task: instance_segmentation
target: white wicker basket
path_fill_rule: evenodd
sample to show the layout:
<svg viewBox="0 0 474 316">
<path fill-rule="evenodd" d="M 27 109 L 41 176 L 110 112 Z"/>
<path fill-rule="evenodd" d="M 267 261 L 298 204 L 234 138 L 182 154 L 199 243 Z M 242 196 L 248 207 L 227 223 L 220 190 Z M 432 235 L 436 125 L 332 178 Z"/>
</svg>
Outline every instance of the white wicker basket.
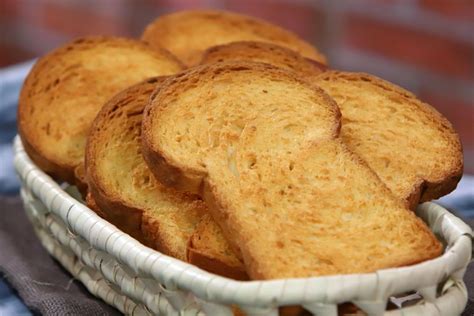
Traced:
<svg viewBox="0 0 474 316">
<path fill-rule="evenodd" d="M 208 273 L 194 266 L 167 256 L 144 246 L 137 241 L 102 219 L 72 196 L 33 164 L 24 151 L 19 137 L 15 141 L 15 166 L 22 182 L 22 196 L 27 213 L 42 244 L 63 266 L 85 285 L 90 292 L 127 314 L 138 315 L 158 314 L 167 315 L 232 315 L 231 305 L 236 305 L 249 315 L 277 315 L 279 306 L 300 305 L 317 316 L 337 315 L 337 303 L 351 302 L 370 315 L 459 315 L 464 309 L 467 299 L 467 292 L 462 279 L 471 257 L 472 230 L 463 222 L 438 205 L 424 202 L 417 210 L 417 214 L 426 221 L 433 231 L 446 246 L 445 253 L 440 257 L 430 261 L 407 267 L 382 270 L 373 273 L 354 275 L 339 275 L 301 279 L 288 279 L 268 281 L 235 281 Z M 389 311 L 384 311 L 391 296 L 417 290 L 422 297 L 417 304 Z"/>
</svg>

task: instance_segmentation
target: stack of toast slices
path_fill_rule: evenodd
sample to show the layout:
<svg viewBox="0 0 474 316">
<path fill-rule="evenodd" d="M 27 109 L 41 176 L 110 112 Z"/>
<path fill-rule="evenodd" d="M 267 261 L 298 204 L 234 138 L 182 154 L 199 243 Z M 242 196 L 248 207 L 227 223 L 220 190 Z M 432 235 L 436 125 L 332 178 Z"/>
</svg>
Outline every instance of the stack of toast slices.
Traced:
<svg viewBox="0 0 474 316">
<path fill-rule="evenodd" d="M 287 71 L 265 64 L 246 62 L 212 64 L 194 68 L 175 76 L 164 82 L 152 97 L 145 111 L 142 129 L 142 149 L 145 160 L 157 179 L 168 186 L 199 195 L 204 199 L 212 216 L 220 226 L 232 248 L 241 255 L 250 279 L 265 279 L 314 276 L 341 273 L 358 273 L 419 262 L 439 255 L 441 246 L 428 229 L 388 188 L 362 158 L 351 151 L 340 136 L 341 114 L 334 100 L 320 88 Z"/>
<path fill-rule="evenodd" d="M 141 41 L 109 37 L 88 37 L 71 42 L 39 59 L 26 80 L 21 93 L 18 112 L 18 128 L 25 149 L 35 163 L 56 179 L 76 184 L 81 190 L 88 206 L 105 219 L 148 246 L 213 273 L 239 280 L 258 280 L 372 272 L 379 269 L 410 265 L 437 257 L 444 249 L 426 224 L 412 212 L 419 203 L 438 198 L 454 190 L 462 175 L 463 164 L 461 143 L 450 122 L 433 108 L 402 88 L 369 74 L 333 70 L 318 50 L 291 32 L 254 18 L 227 12 L 210 10 L 180 12 L 160 17 L 145 29 Z"/>
<path fill-rule="evenodd" d="M 105 218 L 131 235 L 151 247 L 187 262 L 189 257 L 209 263 L 207 270 L 236 279 L 248 279 L 240 260 L 233 256 L 217 225 L 209 225 L 205 219 L 208 210 L 204 202 L 191 194 L 168 188 L 156 180 L 145 162 L 141 152 L 141 124 L 144 110 L 156 86 L 161 84 L 168 78 L 164 77 L 155 77 L 127 89 L 110 100 L 102 109 L 92 124 L 86 148 L 85 164 L 89 181 L 89 204 L 100 210 Z M 195 232 L 200 240 L 195 240 L 192 247 L 187 246 Z M 215 240 L 200 243 L 200 241 L 210 235 Z"/>
</svg>

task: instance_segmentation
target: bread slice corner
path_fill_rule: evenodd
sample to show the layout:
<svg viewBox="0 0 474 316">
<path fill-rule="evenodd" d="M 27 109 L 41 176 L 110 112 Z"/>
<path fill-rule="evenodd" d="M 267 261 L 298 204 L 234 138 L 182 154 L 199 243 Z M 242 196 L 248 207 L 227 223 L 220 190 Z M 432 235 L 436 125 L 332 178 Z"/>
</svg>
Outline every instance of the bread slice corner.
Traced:
<svg viewBox="0 0 474 316">
<path fill-rule="evenodd" d="M 454 190 L 462 175 L 463 165 L 462 149 L 459 137 L 449 121 L 431 106 L 419 100 L 411 93 L 402 88 L 369 74 L 337 71 L 328 71 L 319 75 L 314 82 L 336 100 L 342 112 L 342 122 L 341 137 L 350 149 L 365 160 L 387 186 L 412 209 L 422 202 L 438 198 Z"/>
</svg>

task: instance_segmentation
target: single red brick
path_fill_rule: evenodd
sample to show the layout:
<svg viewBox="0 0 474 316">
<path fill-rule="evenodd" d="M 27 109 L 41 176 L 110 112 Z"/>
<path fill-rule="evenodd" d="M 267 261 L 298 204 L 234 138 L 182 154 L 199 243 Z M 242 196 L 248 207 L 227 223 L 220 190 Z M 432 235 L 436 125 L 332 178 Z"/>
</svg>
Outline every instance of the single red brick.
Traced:
<svg viewBox="0 0 474 316">
<path fill-rule="evenodd" d="M 434 107 L 450 121 L 460 137 L 465 153 L 474 153 L 474 102 L 468 103 L 464 101 L 451 98 L 448 96 L 443 96 L 438 93 L 426 90 L 422 90 L 418 95 L 421 100 L 428 103 Z M 474 173 L 474 164 L 472 165 L 466 165 L 465 170 Z M 474 157 L 470 157 L 466 159 L 466 163 L 469 161 L 474 162 Z"/>
<path fill-rule="evenodd" d="M 39 21 L 45 27 L 60 33 L 73 37 L 98 34 L 109 35 L 126 35 L 126 27 L 125 22 L 121 17 L 102 14 L 93 10 L 93 7 L 90 8 L 65 4 L 56 2 L 45 2 L 41 7 L 40 17 Z"/>
<path fill-rule="evenodd" d="M 348 17 L 344 35 L 344 41 L 350 46 L 362 50 L 372 51 L 373 52 L 441 73 L 455 76 L 461 78 L 473 78 L 474 60 L 474 48 L 472 45 L 454 40 L 443 36 L 426 32 L 401 25 L 396 25 L 353 15 Z"/>
<path fill-rule="evenodd" d="M 471 0 L 454 0 L 450 1 L 444 0 L 422 0 L 418 3 L 423 7 L 429 10 L 451 18 L 464 19 L 474 21 L 474 2 Z"/>
<path fill-rule="evenodd" d="M 249 0 L 230 0 L 226 2 L 225 9 L 261 18 L 285 28 L 291 30 L 310 42 L 316 43 L 320 43 L 324 24 L 324 16 L 307 2 L 276 1 L 268 0 L 257 1 Z"/>
</svg>

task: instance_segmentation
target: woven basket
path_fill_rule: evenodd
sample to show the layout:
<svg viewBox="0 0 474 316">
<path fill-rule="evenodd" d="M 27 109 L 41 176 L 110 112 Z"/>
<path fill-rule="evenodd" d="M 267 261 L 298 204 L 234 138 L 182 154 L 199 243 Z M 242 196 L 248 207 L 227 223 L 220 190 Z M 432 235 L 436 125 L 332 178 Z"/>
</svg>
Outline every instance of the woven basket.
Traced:
<svg viewBox="0 0 474 316">
<path fill-rule="evenodd" d="M 64 267 L 86 286 L 89 291 L 126 314 L 137 315 L 159 314 L 164 315 L 232 315 L 231 305 L 237 306 L 248 315 L 278 315 L 278 306 L 300 305 L 312 313 L 321 316 L 337 315 L 337 303 L 351 302 L 370 315 L 459 315 L 463 310 L 467 301 L 467 292 L 462 279 L 471 257 L 472 230 L 462 221 L 434 203 L 424 203 L 418 207 L 417 213 L 428 225 L 445 246 L 445 253 L 438 258 L 412 266 L 380 270 L 374 273 L 265 281 L 235 281 L 206 272 L 194 266 L 167 256 L 148 248 L 99 217 L 70 194 L 70 187 L 60 186 L 34 165 L 25 152 L 18 136 L 15 141 L 15 166 L 22 183 L 21 193 L 27 214 L 42 244 Z M 416 303 L 406 307 L 394 296 L 415 291 L 421 299 Z M 388 300 L 398 305 L 398 309 L 385 311 Z"/>
</svg>

